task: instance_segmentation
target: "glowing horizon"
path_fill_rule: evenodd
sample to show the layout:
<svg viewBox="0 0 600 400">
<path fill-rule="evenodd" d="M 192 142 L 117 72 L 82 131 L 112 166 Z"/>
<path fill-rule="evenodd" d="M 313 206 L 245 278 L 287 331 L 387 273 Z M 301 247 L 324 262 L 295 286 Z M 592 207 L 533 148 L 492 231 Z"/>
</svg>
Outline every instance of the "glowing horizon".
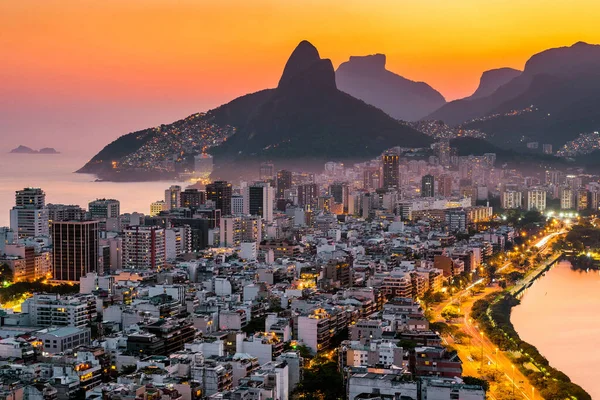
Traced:
<svg viewBox="0 0 600 400">
<path fill-rule="evenodd" d="M 43 140 L 46 129 L 55 135 L 77 128 L 115 138 L 126 131 L 163 123 L 214 107 L 247 93 L 276 85 L 288 56 L 300 40 L 307 39 L 317 47 L 322 57 L 331 59 L 335 67 L 353 55 L 382 53 L 387 55 L 387 69 L 408 79 L 426 82 L 450 100 L 470 95 L 476 88 L 483 71 L 503 67 L 522 69 L 529 56 L 549 48 L 571 45 L 578 41 L 600 43 L 600 31 L 594 28 L 600 14 L 600 6 L 590 0 L 568 3 L 557 0 L 531 0 L 526 4 L 513 0 L 472 0 L 412 2 L 393 0 L 302 0 L 210 1 L 198 0 L 108 0 L 101 2 L 89 0 L 22 0 L 0 4 L 0 41 L 4 55 L 0 70 L 3 96 L 0 100 L 0 128 L 3 135 L 21 133 Z M 39 126 L 28 120 L 32 111 L 48 119 L 47 125 Z M 102 131 L 97 125 L 99 120 L 109 123 Z"/>
</svg>

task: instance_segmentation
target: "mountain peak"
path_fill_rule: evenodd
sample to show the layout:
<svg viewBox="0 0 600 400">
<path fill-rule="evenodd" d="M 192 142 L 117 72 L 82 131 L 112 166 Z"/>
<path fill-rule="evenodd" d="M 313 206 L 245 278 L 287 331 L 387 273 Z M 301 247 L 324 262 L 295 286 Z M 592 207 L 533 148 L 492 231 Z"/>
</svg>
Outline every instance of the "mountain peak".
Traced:
<svg viewBox="0 0 600 400">
<path fill-rule="evenodd" d="M 347 62 L 341 63 L 336 72 L 336 79 L 338 87 L 343 91 L 381 109 L 391 116 L 397 119 L 413 121 L 419 119 L 445 104 L 445 100 L 441 94 L 424 82 L 416 82 L 403 77 L 386 69 L 386 55 L 378 53 L 364 56 L 351 56 Z"/>
<path fill-rule="evenodd" d="M 586 42 L 582 41 L 579 41 L 575 43 L 570 47 L 584 47 L 593 46 Z"/>
<path fill-rule="evenodd" d="M 484 72 L 481 77 L 479 85 L 475 92 L 468 99 L 482 98 L 491 94 L 501 86 L 520 75 L 523 72 L 516 69 L 506 67 L 489 70 Z"/>
<path fill-rule="evenodd" d="M 329 59 L 321 59 L 318 51 L 315 46 L 306 40 L 304 40 L 299 43 L 290 56 L 286 64 L 278 85 L 278 88 L 286 87 L 291 85 L 295 87 L 303 87 L 306 89 L 317 86 L 322 87 L 336 87 L 335 82 L 335 76 L 333 66 Z"/>
<path fill-rule="evenodd" d="M 350 66 L 354 67 L 358 69 L 371 70 L 385 70 L 386 60 L 386 54 L 377 53 L 372 55 L 360 56 L 351 56 L 348 62 L 341 64 L 343 65 Z"/>
</svg>

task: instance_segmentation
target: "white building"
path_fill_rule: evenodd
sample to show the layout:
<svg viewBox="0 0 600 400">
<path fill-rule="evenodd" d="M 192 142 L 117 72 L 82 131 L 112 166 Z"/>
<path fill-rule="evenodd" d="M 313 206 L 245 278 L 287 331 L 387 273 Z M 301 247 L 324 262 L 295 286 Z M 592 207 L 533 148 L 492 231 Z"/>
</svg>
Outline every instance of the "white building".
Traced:
<svg viewBox="0 0 600 400">
<path fill-rule="evenodd" d="M 363 399 L 375 395 L 384 396 L 396 399 L 402 398 L 418 399 L 418 382 L 405 379 L 401 379 L 401 375 L 397 374 L 387 374 L 370 372 L 366 372 L 358 373 L 353 373 L 348 380 L 348 389 L 347 391 L 349 400 Z"/>
<path fill-rule="evenodd" d="M 49 236 L 49 227 L 48 210 L 45 208 L 35 208 L 13 207 L 10 211 L 10 226 L 12 230 L 18 233 L 19 238 L 35 237 L 40 236 Z"/>
<path fill-rule="evenodd" d="M 240 256 L 243 260 L 251 261 L 255 261 L 257 258 L 258 245 L 256 241 L 251 241 L 253 242 L 245 242 L 241 243 L 241 247 Z"/>
<path fill-rule="evenodd" d="M 41 236 L 49 236 L 49 224 L 48 211 L 45 204 L 45 193 L 39 188 L 26 188 L 15 192 L 15 205 L 10 212 L 10 221 L 11 229 L 17 234 L 19 238 L 23 238 Z"/>
<path fill-rule="evenodd" d="M 232 215 L 239 215 L 244 214 L 244 197 L 245 196 L 236 194 L 237 195 L 232 195 L 231 200 L 231 211 Z"/>
<path fill-rule="evenodd" d="M 186 226 L 176 227 L 166 229 L 165 234 L 165 252 L 166 260 L 173 261 L 178 257 L 191 251 L 191 231 L 187 225 Z"/>
<path fill-rule="evenodd" d="M 522 204 L 522 194 L 520 191 L 509 190 L 502 192 L 502 209 L 513 209 L 520 208 Z"/>
<path fill-rule="evenodd" d="M 541 188 L 534 188 L 527 189 L 526 198 L 526 207 L 528 211 L 532 210 L 536 210 L 541 212 L 545 211 L 546 207 L 546 191 Z"/>
<path fill-rule="evenodd" d="M 31 324 L 35 326 L 61 326 L 84 327 L 92 320 L 96 314 L 96 303 L 97 299 L 94 295 L 88 294 L 84 294 L 64 296 L 57 294 L 36 294 L 25 300 L 22 305 L 22 313 L 29 313 Z"/>
<path fill-rule="evenodd" d="M 49 353 L 56 354 L 81 346 L 90 344 L 91 332 L 89 328 L 64 327 L 60 328 L 48 328 L 35 332 L 35 336 L 43 343 L 43 351 Z"/>
<path fill-rule="evenodd" d="M 94 291 L 100 289 L 107 291 L 109 293 L 114 293 L 115 280 L 114 276 L 110 275 L 100 276 L 94 272 L 90 272 L 84 276 L 80 277 L 80 294 L 90 294 Z"/>
<path fill-rule="evenodd" d="M 574 208 L 573 205 L 573 190 L 569 187 L 564 187 L 560 189 L 560 205 L 561 209 L 565 210 L 569 210 Z"/>
</svg>

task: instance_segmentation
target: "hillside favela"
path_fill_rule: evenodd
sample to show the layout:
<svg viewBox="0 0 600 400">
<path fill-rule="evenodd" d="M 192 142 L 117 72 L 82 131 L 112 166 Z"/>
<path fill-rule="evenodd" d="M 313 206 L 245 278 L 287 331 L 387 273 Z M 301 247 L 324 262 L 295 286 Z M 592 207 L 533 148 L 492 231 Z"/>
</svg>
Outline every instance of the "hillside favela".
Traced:
<svg viewBox="0 0 600 400">
<path fill-rule="evenodd" d="M 0 4 L 1 89 L 0 118 L 0 400 L 600 400 L 600 114 L 600 5 L 590 1 L 533 0 L 529 2 L 465 0 L 415 2 L 372 0 L 285 1 L 127 0 L 98 2 L 25 0 Z"/>
</svg>

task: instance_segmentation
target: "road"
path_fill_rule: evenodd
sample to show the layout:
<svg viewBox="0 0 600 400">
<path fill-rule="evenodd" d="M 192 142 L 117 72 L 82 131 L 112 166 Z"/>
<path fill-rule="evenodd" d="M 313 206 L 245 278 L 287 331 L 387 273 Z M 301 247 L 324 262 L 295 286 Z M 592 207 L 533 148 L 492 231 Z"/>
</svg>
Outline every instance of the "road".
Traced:
<svg viewBox="0 0 600 400">
<path fill-rule="evenodd" d="M 450 336 L 443 339 L 447 344 L 452 345 L 456 348 L 463 363 L 463 376 L 480 376 L 480 368 L 485 364 L 498 370 L 510 385 L 515 394 L 519 394 L 525 399 L 531 400 L 542 398 L 528 380 L 512 362 L 504 352 L 497 350 L 496 346 L 477 328 L 470 319 L 471 310 L 474 302 L 493 292 L 502 290 L 498 287 L 490 287 L 485 289 L 483 293 L 475 296 L 469 296 L 469 290 L 483 280 L 479 280 L 467 288 L 455 294 L 448 301 L 431 308 L 434 319 L 444 321 L 440 314 L 444 308 L 458 301 L 460 306 L 460 312 L 465 316 L 456 324 L 460 331 L 469 337 L 469 346 L 456 345 Z M 551 240 L 564 232 L 564 231 L 547 234 L 533 245 L 538 251 L 531 252 L 530 259 L 532 262 L 537 254 L 546 255 L 549 249 L 547 245 Z M 512 262 L 508 261 L 498 269 L 499 273 L 511 266 Z M 483 356 L 483 360 L 474 361 L 471 355 L 473 354 L 479 357 Z M 536 268 L 530 276 L 534 276 L 538 273 Z M 547 264 L 544 262 L 539 268 Z"/>
<path fill-rule="evenodd" d="M 539 396 L 535 396 L 535 390 L 528 380 L 503 352 L 498 350 L 496 346 L 470 321 L 469 317 L 474 301 L 468 301 L 461 307 L 461 311 L 465 313 L 461 324 L 461 330 L 467 334 L 472 338 L 471 347 L 476 347 L 480 350 L 483 345 L 483 354 L 484 362 L 489 362 L 490 367 L 494 368 L 501 372 L 514 388 L 515 393 L 520 393 L 525 399 L 542 398 Z M 477 350 L 473 349 L 474 353 Z M 478 361 L 477 364 L 482 364 Z"/>
</svg>

